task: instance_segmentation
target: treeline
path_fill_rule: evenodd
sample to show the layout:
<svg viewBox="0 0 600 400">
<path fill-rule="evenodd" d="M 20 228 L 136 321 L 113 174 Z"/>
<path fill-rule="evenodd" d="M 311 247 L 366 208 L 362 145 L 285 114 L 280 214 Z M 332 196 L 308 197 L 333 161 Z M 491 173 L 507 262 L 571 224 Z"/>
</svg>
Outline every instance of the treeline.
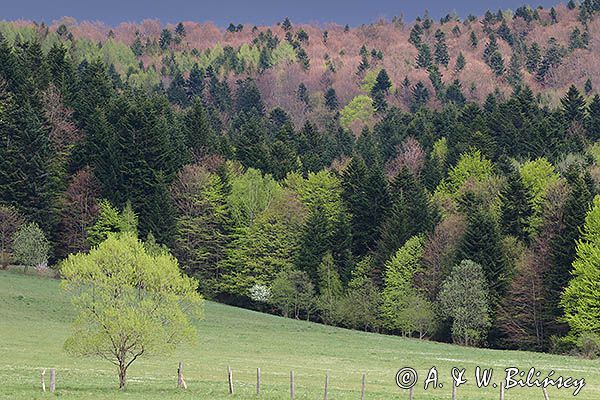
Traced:
<svg viewBox="0 0 600 400">
<path fill-rule="evenodd" d="M 521 86 L 529 86 L 545 106 L 556 105 L 560 96 L 572 83 L 580 87 L 589 95 L 598 84 L 596 39 L 600 25 L 597 18 L 600 8 L 599 0 L 587 0 L 577 3 L 573 1 L 550 8 L 522 6 L 514 10 L 488 11 L 480 17 L 470 15 L 462 19 L 453 12 L 436 21 L 426 12 L 410 23 L 399 16 L 355 27 L 332 24 L 321 26 L 293 22 L 288 18 L 269 26 L 253 26 L 232 22 L 227 29 L 220 29 L 212 24 L 184 21 L 173 24 L 162 24 L 157 20 L 145 20 L 138 24 L 126 23 L 111 27 L 97 22 L 77 21 L 66 17 L 48 24 L 32 21 L 0 21 L 0 32 L 13 45 L 36 41 L 45 53 L 55 46 L 64 46 L 75 63 L 99 59 L 107 65 L 110 76 L 117 86 L 124 85 L 149 91 L 165 89 L 176 102 L 188 102 L 181 94 L 186 81 L 207 73 L 216 76 L 220 83 L 211 89 L 221 109 L 233 106 L 228 99 L 235 93 L 235 81 L 249 76 L 255 79 L 266 105 L 283 107 L 298 128 L 308 119 L 324 130 L 330 109 L 340 109 L 341 125 L 358 134 L 364 124 L 372 126 L 389 105 L 404 110 L 414 110 L 424 105 L 436 108 L 448 103 L 483 102 L 487 95 L 497 90 L 507 94 Z M 388 86 L 374 87 L 379 78 L 387 78 Z"/>
<path fill-rule="evenodd" d="M 39 249 L 49 240 L 51 263 L 56 264 L 69 253 L 85 251 L 101 242 L 112 232 L 136 232 L 151 246 L 168 246 L 188 275 L 198 278 L 204 296 L 234 304 L 347 327 L 482 346 L 566 351 L 578 345 L 593 354 L 598 345 L 595 308 L 578 297 L 595 298 L 597 290 L 584 274 L 597 272 L 596 264 L 585 261 L 596 248 L 596 206 L 588 215 L 600 178 L 600 96 L 585 98 L 574 85 L 564 96 L 558 109 L 543 108 L 528 87 L 518 87 L 512 95 L 490 94 L 483 105 L 451 102 L 436 111 L 417 104 L 411 113 L 386 105 L 378 122 L 356 137 L 343 127 L 336 107 L 330 107 L 324 129 L 309 121 L 297 128 L 284 108 L 267 109 L 253 79 L 242 79 L 233 88 L 209 70 L 192 74 L 175 90 L 140 91 L 121 81 L 101 61 L 74 62 L 65 48 L 57 44 L 45 52 L 36 41 L 11 45 L 2 38 L 0 45 L 0 246 L 3 261 L 39 265 L 44 257 L 24 258 L 22 248 Z M 375 99 L 390 86 L 381 73 L 372 89 Z"/>
</svg>

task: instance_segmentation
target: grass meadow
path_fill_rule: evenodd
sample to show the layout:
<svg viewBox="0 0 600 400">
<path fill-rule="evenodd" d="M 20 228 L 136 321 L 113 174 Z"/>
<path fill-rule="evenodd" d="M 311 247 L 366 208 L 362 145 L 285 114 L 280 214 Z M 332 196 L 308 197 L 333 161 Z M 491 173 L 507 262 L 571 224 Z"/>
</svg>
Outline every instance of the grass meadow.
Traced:
<svg viewBox="0 0 600 400">
<path fill-rule="evenodd" d="M 586 378 L 586 386 L 576 399 L 600 400 L 600 362 L 538 353 L 476 349 L 335 328 L 263 314 L 210 302 L 206 302 L 205 319 L 198 324 L 199 339 L 196 345 L 179 348 L 176 353 L 165 356 L 139 359 L 129 370 L 128 389 L 124 392 L 118 391 L 116 369 L 104 360 L 71 357 L 62 350 L 73 318 L 69 299 L 60 291 L 59 281 L 15 272 L 0 271 L 0 399 L 46 399 L 55 397 L 63 399 L 255 399 L 256 368 L 261 367 L 262 399 L 289 399 L 289 374 L 292 369 L 295 375 L 296 399 L 322 399 L 326 370 L 330 373 L 329 399 L 360 399 L 362 372 L 367 373 L 366 399 L 408 399 L 408 393 L 395 385 L 395 374 L 399 368 L 410 366 L 418 371 L 420 380 L 414 391 L 414 400 L 451 399 L 451 367 L 466 367 L 468 383 L 458 388 L 458 399 L 499 399 L 499 390 L 495 388 L 479 389 L 474 382 L 475 366 L 494 369 L 494 382 L 500 383 L 506 367 L 537 368 L 546 373 L 552 369 L 560 375 Z M 54 394 L 42 393 L 40 385 L 40 371 L 44 368 L 57 368 L 57 389 Z M 513 400 L 544 399 L 541 389 L 508 389 L 505 399 Z M 424 391 L 422 385 L 426 372 L 435 365 L 444 388 Z M 184 373 L 188 390 L 176 389 L 176 372 L 179 360 L 184 362 Z M 573 398 L 572 390 L 549 388 L 550 400 Z M 227 366 L 233 369 L 235 395 L 229 396 L 227 386 Z"/>
</svg>

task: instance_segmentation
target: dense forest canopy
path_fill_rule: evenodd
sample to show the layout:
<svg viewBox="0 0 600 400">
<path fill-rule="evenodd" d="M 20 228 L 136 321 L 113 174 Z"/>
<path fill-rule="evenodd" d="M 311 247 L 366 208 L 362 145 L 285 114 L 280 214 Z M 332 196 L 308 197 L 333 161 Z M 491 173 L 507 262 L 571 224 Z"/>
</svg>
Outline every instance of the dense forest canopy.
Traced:
<svg viewBox="0 0 600 400">
<path fill-rule="evenodd" d="M 600 289 L 588 282 L 599 273 L 594 257 L 598 251 L 600 163 L 600 97 L 596 92 L 600 2 L 588 0 L 548 9 L 522 7 L 513 12 L 491 12 L 461 21 L 451 14 L 436 23 L 426 15 L 409 25 L 399 18 L 356 28 L 296 26 L 288 19 L 273 27 L 252 27 L 232 24 L 223 32 L 208 24 L 184 23 L 165 27 L 154 21 L 110 27 L 65 19 L 50 26 L 28 22 L 2 22 L 0 31 L 0 262 L 39 266 L 48 252 L 51 264 L 102 243 L 112 232 L 137 233 L 150 248 L 170 249 L 186 273 L 199 279 L 200 292 L 211 299 L 336 325 L 474 345 L 564 351 L 577 347 L 595 354 L 600 344 L 596 300 Z"/>
</svg>

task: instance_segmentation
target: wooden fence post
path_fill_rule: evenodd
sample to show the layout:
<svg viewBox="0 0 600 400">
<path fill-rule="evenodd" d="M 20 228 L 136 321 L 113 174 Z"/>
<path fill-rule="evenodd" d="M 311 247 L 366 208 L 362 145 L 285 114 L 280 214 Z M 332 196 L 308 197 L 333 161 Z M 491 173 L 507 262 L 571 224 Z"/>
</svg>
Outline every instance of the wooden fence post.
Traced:
<svg viewBox="0 0 600 400">
<path fill-rule="evenodd" d="M 183 373 L 183 363 L 184 362 L 180 361 L 178 366 L 177 375 L 178 373 L 177 387 L 180 388 L 187 389 L 187 385 L 184 378 Z"/>
<path fill-rule="evenodd" d="M 55 392 L 56 386 L 56 369 L 54 368 L 53 367 L 50 371 L 50 392 L 53 393 Z"/>
<path fill-rule="evenodd" d="M 361 393 L 361 400 L 365 400 L 365 396 L 366 380 L 366 373 L 363 373 L 362 376 Z"/>
<path fill-rule="evenodd" d="M 45 378 L 46 370 L 45 368 L 44 368 L 41 373 L 41 381 L 42 391 L 45 392 L 46 392 Z"/>
<path fill-rule="evenodd" d="M 290 396 L 291 400 L 295 399 L 294 398 L 294 373 L 292 369 L 290 372 Z"/>
<path fill-rule="evenodd" d="M 329 373 L 327 370 L 325 379 L 324 396 L 324 400 L 328 400 L 328 395 L 329 377 Z"/>
<path fill-rule="evenodd" d="M 541 388 L 543 389 L 544 399 L 546 400 L 550 400 L 549 397 L 549 396 L 547 392 L 546 387 Z"/>
<path fill-rule="evenodd" d="M 260 368 L 257 368 L 257 377 L 256 388 L 256 392 L 257 396 L 260 396 L 260 392 L 261 378 L 261 373 Z"/>
<path fill-rule="evenodd" d="M 228 386 L 229 394 L 233 395 L 234 393 L 234 389 L 232 375 L 232 370 L 230 366 L 228 366 Z"/>
</svg>

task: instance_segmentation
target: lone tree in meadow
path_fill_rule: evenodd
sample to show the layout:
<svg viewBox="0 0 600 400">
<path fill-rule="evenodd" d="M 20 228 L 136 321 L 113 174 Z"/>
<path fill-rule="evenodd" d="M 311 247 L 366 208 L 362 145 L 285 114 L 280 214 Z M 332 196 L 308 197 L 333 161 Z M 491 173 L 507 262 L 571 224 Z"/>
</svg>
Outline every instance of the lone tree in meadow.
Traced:
<svg viewBox="0 0 600 400">
<path fill-rule="evenodd" d="M 74 355 L 101 357 L 118 367 L 120 389 L 125 389 L 127 370 L 140 356 L 163 355 L 174 349 L 180 343 L 193 341 L 197 335 L 190 319 L 201 317 L 203 300 L 197 292 L 198 282 L 181 274 L 177 261 L 165 251 L 157 254 L 149 254 L 140 240 L 132 232 L 111 236 L 89 252 L 69 256 L 62 265 L 63 288 L 71 294 L 77 314 L 72 335 L 65 343 L 65 350 Z"/>
</svg>

